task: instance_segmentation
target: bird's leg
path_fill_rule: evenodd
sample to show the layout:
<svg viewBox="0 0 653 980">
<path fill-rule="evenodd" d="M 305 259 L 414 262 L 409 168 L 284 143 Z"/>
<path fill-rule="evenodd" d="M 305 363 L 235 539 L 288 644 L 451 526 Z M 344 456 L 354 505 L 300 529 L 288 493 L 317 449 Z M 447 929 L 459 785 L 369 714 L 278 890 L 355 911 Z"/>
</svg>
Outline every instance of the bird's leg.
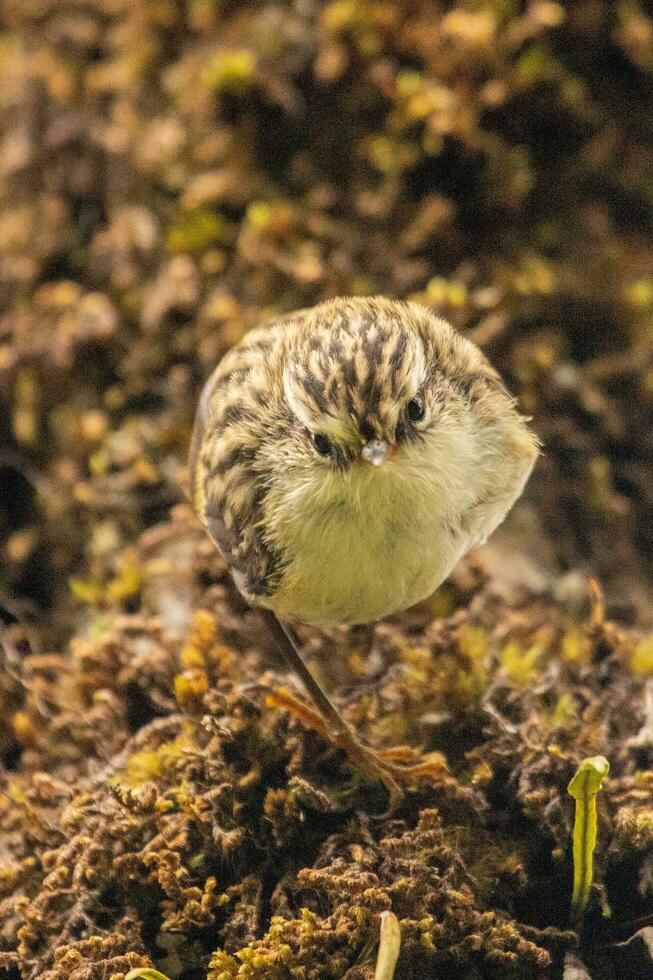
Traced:
<svg viewBox="0 0 653 980">
<path fill-rule="evenodd" d="M 283 623 L 269 610 L 260 609 L 272 634 L 290 669 L 298 675 L 324 719 L 329 724 L 330 732 L 335 742 L 360 769 L 374 779 L 382 781 L 389 791 L 392 807 L 400 800 L 402 793 L 398 781 L 410 775 L 429 775 L 428 767 L 416 765 L 397 765 L 395 761 L 402 757 L 401 753 L 393 758 L 393 752 L 388 752 L 386 757 L 367 748 L 360 742 L 311 673 L 300 655 L 300 643 L 294 632 L 288 625 Z"/>
</svg>

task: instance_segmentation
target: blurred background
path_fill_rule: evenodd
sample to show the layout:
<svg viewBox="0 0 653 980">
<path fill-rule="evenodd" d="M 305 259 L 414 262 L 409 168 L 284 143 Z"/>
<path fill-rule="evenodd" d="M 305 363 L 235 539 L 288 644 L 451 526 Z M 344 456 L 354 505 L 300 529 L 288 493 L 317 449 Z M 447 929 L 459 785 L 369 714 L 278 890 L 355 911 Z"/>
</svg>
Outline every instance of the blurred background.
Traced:
<svg viewBox="0 0 653 980">
<path fill-rule="evenodd" d="M 80 604 L 130 610 L 138 598 L 142 574 L 134 544 L 142 529 L 162 519 L 182 497 L 185 458 L 199 385 L 222 353 L 261 318 L 336 295 L 386 293 L 427 303 L 480 343 L 532 418 L 546 448 L 514 524 L 519 550 L 551 575 L 592 571 L 605 585 L 611 610 L 624 619 L 651 619 L 653 557 L 653 18 L 637 0 L 433 2 L 352 0 L 236 3 L 203 0 L 4 0 L 0 17 L 0 602 L 4 619 L 32 617 L 53 644 L 66 635 Z"/>
</svg>

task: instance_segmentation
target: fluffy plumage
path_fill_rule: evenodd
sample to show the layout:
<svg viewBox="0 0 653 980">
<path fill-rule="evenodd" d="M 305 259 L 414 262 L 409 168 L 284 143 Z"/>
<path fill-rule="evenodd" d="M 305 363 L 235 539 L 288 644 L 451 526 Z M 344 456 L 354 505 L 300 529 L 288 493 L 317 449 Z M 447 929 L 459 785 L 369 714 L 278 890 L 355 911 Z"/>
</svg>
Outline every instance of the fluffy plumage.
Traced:
<svg viewBox="0 0 653 980">
<path fill-rule="evenodd" d="M 404 609 L 432 593 L 469 548 L 485 539 L 498 525 L 521 492 L 538 453 L 537 444 L 496 373 L 479 350 L 439 318 L 418 305 L 379 298 L 341 298 L 267 323 L 251 332 L 222 359 L 205 386 L 197 412 L 190 457 L 193 503 L 202 521 L 231 568 L 239 588 L 250 602 L 268 607 L 278 615 L 316 624 L 367 622 Z"/>
</svg>

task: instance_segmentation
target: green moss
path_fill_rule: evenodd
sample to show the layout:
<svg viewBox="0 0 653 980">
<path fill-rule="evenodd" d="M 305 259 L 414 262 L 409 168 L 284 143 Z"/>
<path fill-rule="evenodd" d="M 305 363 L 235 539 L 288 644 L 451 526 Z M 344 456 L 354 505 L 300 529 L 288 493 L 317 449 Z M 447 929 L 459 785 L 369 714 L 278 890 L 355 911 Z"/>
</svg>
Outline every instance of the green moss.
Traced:
<svg viewBox="0 0 653 980">
<path fill-rule="evenodd" d="M 217 51 L 205 69 L 202 77 L 205 84 L 217 91 L 241 95 L 250 87 L 254 79 L 256 70 L 256 58 L 252 51 L 248 49 Z"/>
<path fill-rule="evenodd" d="M 170 228 L 167 237 L 167 251 L 177 254 L 192 254 L 199 253 L 223 241 L 226 227 L 224 220 L 220 215 L 206 208 L 201 208 L 181 216 Z"/>
<path fill-rule="evenodd" d="M 653 310 L 653 278 L 644 278 L 628 284 L 624 290 L 626 298 L 631 305 L 639 310 L 649 311 Z"/>
<path fill-rule="evenodd" d="M 135 752 L 128 757 L 121 771 L 111 777 L 110 783 L 116 786 L 126 786 L 131 789 L 137 789 L 149 782 L 161 783 L 173 772 L 176 765 L 185 755 L 192 746 L 192 739 L 188 729 L 181 733 L 173 740 L 164 742 L 155 749 L 145 749 Z"/>
<path fill-rule="evenodd" d="M 653 634 L 637 643 L 634 648 L 631 656 L 630 665 L 633 672 L 641 676 L 653 676 Z"/>
<path fill-rule="evenodd" d="M 500 656 L 501 664 L 507 678 L 518 687 L 526 687 L 535 680 L 539 672 L 539 663 L 544 652 L 542 645 L 536 644 L 524 649 L 517 640 L 512 640 L 504 646 Z"/>
</svg>

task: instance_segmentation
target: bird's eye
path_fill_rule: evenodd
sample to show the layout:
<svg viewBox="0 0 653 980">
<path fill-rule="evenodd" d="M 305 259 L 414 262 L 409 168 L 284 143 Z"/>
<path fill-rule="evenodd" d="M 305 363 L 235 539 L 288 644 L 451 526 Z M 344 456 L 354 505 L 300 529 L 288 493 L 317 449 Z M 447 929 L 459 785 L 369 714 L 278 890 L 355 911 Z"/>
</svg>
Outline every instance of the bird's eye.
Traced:
<svg viewBox="0 0 653 980">
<path fill-rule="evenodd" d="M 421 398 L 415 397 L 408 401 L 405 410 L 406 416 L 410 422 L 417 422 L 423 419 L 425 414 L 425 407 Z"/>
<path fill-rule="evenodd" d="M 322 434 L 316 433 L 318 434 L 311 434 L 311 438 L 316 451 L 322 456 L 329 456 L 332 451 L 332 445 L 328 438 Z"/>
</svg>

